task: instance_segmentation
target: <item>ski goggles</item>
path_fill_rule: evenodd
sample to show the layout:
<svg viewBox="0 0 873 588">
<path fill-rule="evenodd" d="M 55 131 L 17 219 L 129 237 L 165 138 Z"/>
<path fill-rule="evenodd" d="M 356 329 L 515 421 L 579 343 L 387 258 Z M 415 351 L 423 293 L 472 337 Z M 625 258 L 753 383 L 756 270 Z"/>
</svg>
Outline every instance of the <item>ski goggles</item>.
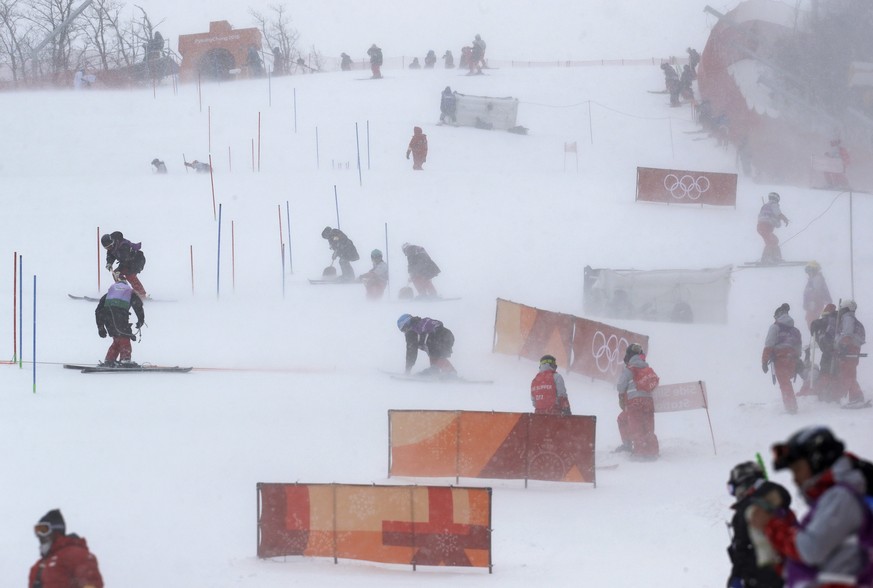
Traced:
<svg viewBox="0 0 873 588">
<path fill-rule="evenodd" d="M 37 536 L 42 538 L 47 537 L 53 532 L 53 526 L 49 523 L 41 522 L 34 525 L 34 531 Z"/>
</svg>

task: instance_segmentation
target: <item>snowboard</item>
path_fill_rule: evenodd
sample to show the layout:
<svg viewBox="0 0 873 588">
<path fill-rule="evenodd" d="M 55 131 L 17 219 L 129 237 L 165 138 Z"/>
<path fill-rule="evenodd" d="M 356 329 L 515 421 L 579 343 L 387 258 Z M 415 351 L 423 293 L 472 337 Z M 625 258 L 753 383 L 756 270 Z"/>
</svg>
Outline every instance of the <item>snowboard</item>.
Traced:
<svg viewBox="0 0 873 588">
<path fill-rule="evenodd" d="M 494 380 L 474 379 L 469 379 L 455 375 L 423 375 L 409 374 L 398 372 L 382 371 L 393 379 L 406 381 L 410 381 L 426 383 L 448 383 L 471 384 L 493 384 Z"/>
<path fill-rule="evenodd" d="M 63 364 L 64 369 L 74 369 L 78 370 L 82 373 L 127 373 L 125 372 L 136 373 L 151 372 L 158 373 L 189 373 L 194 367 L 165 366 L 145 365 L 141 365 L 137 367 L 104 367 L 93 365 Z"/>
</svg>

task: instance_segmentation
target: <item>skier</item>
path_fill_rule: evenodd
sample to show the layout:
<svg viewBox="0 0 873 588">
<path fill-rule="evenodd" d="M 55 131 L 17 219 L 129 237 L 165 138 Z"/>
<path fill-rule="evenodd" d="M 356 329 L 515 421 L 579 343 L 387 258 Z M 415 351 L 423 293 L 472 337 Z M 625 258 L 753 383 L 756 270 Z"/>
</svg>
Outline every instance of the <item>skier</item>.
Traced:
<svg viewBox="0 0 873 588">
<path fill-rule="evenodd" d="M 167 169 L 165 163 L 157 158 L 156 158 L 151 161 L 151 164 L 154 168 L 154 173 L 159 174 L 167 174 Z"/>
<path fill-rule="evenodd" d="M 680 82 L 679 77 L 674 67 L 668 63 L 664 63 L 660 66 L 665 76 L 665 86 L 667 91 L 670 95 L 670 104 L 674 107 L 680 105 L 679 99 L 680 91 Z"/>
<path fill-rule="evenodd" d="M 446 86 L 441 95 L 440 108 L 441 112 L 440 119 L 440 123 L 445 123 L 447 119 L 451 119 L 451 123 L 456 123 L 456 117 L 457 99 L 450 86 Z"/>
<path fill-rule="evenodd" d="M 341 55 L 341 71 L 350 71 L 352 66 L 352 61 L 349 55 L 343 52 Z"/>
<path fill-rule="evenodd" d="M 855 316 L 857 305 L 854 300 L 843 300 L 840 304 L 837 322 L 836 343 L 838 367 L 837 386 L 838 394 L 840 398 L 848 394 L 848 403 L 846 407 L 854 408 L 864 406 L 865 399 L 857 380 L 857 368 L 859 361 L 861 346 L 865 344 L 865 328 Z"/>
<path fill-rule="evenodd" d="M 530 390 L 531 398 L 536 414 L 564 415 L 568 416 L 572 414 L 563 377 L 557 371 L 556 357 L 549 355 L 544 355 L 540 360 L 539 371 L 532 381 Z"/>
<path fill-rule="evenodd" d="M 435 53 L 432 49 L 427 52 L 425 57 L 424 64 L 424 69 L 433 69 L 437 59 Z"/>
<path fill-rule="evenodd" d="M 148 296 L 142 284 L 137 276 L 144 268 L 146 261 L 144 254 L 141 250 L 141 243 L 133 243 L 125 238 L 120 230 L 101 236 L 101 244 L 106 250 L 106 269 L 111 272 L 115 281 L 125 279 L 142 299 L 148 299 Z M 118 266 L 113 269 L 114 264 L 117 260 Z"/>
<path fill-rule="evenodd" d="M 447 358 L 451 357 L 454 341 L 454 334 L 444 326 L 442 322 L 428 317 L 417 317 L 407 314 L 402 314 L 397 321 L 397 326 L 406 337 L 406 354 L 405 373 L 409 375 L 417 359 L 419 349 L 427 352 L 431 367 L 421 371 L 418 375 L 433 376 L 456 376 L 456 370 Z"/>
<path fill-rule="evenodd" d="M 445 54 L 442 57 L 445 63 L 444 65 L 445 69 L 454 69 L 454 58 L 452 53 L 450 50 L 446 50 Z"/>
<path fill-rule="evenodd" d="M 421 69 L 421 65 L 417 57 L 415 57 L 408 67 L 411 69 Z"/>
<path fill-rule="evenodd" d="M 65 521 L 59 509 L 54 509 L 47 512 L 34 526 L 34 532 L 40 543 L 40 559 L 30 568 L 28 588 L 64 588 L 68 587 L 85 588 L 103 588 L 104 584 L 96 558 L 89 550 L 85 539 L 75 534 L 66 534 Z"/>
<path fill-rule="evenodd" d="M 427 137 L 423 132 L 421 128 L 416 126 L 414 129 L 414 134 L 409 143 L 405 158 L 408 160 L 411 153 L 413 157 L 413 170 L 422 170 L 422 164 L 426 162 L 428 151 Z"/>
<path fill-rule="evenodd" d="M 830 150 L 825 153 L 826 157 L 839 161 L 842 168 L 842 172 L 824 172 L 827 188 L 834 189 L 843 189 L 848 188 L 849 184 L 845 173 L 847 167 L 851 161 L 848 151 L 842 144 L 840 139 L 835 139 L 830 142 Z"/>
<path fill-rule="evenodd" d="M 831 295 L 821 270 L 820 264 L 815 261 L 811 261 L 806 264 L 805 269 L 808 279 L 803 294 L 803 307 L 806 313 L 806 321 L 808 326 L 811 326 L 812 322 L 818 318 L 825 306 L 832 303 Z"/>
<path fill-rule="evenodd" d="M 374 249 L 371 253 L 371 259 L 373 266 L 371 270 L 361 275 L 359 279 L 364 284 L 366 292 L 366 298 L 374 300 L 381 299 L 388 284 L 389 274 L 388 265 L 384 262 L 382 252 L 378 249 Z"/>
<path fill-rule="evenodd" d="M 350 262 L 359 260 L 359 255 L 353 243 L 341 230 L 332 228 L 328 226 L 324 228 L 321 234 L 323 238 L 328 240 L 330 249 L 332 250 L 332 261 L 339 259 L 341 274 L 340 281 L 351 281 L 355 279 L 355 274 Z"/>
<path fill-rule="evenodd" d="M 779 484 L 768 481 L 761 466 L 755 462 L 749 461 L 738 464 L 731 470 L 728 482 L 728 491 L 737 501 L 730 507 L 734 512 L 730 525 L 731 533 L 731 543 L 727 550 L 732 565 L 727 587 L 732 588 L 755 587 L 760 588 L 782 588 L 784 584 L 781 574 L 781 560 L 775 553 L 766 538 L 759 530 L 749 527 L 745 516 L 750 506 L 763 500 L 774 491 L 786 509 L 790 507 L 791 497 L 787 490 Z"/>
<path fill-rule="evenodd" d="M 805 381 L 799 393 L 801 396 L 811 390 L 820 400 L 828 402 L 839 402 L 839 396 L 836 392 L 836 380 L 837 366 L 834 361 L 834 353 L 837 328 L 837 310 L 835 304 L 828 304 L 824 308 L 820 317 L 812 322 L 810 326 L 811 335 L 820 351 L 821 355 L 818 368 L 810 364 L 810 374 Z"/>
<path fill-rule="evenodd" d="M 795 432 L 786 442 L 773 445 L 774 470 L 790 469 L 795 483 L 809 509 L 798 523 L 779 494 L 768 494 L 765 501 L 750 507 L 749 526 L 763 531 L 777 553 L 784 558 L 786 584 L 792 588 L 811 587 L 827 588 L 869 586 L 871 564 L 867 556 L 869 533 L 867 529 L 871 515 L 864 500 L 865 493 L 869 492 L 859 458 L 845 451 L 843 443 L 826 427 L 814 426 Z"/>
<path fill-rule="evenodd" d="M 185 162 L 184 166 L 194 169 L 198 173 L 207 173 L 211 172 L 211 167 L 209 163 L 205 163 L 195 160 L 191 162 Z"/>
<path fill-rule="evenodd" d="M 797 404 L 791 379 L 795 378 L 802 348 L 802 341 L 800 333 L 789 314 L 790 306 L 786 303 L 782 303 L 774 312 L 774 322 L 770 327 L 766 336 L 764 348 L 762 352 L 762 370 L 766 374 L 772 365 L 775 377 L 779 384 L 784 406 L 788 413 L 793 414 L 797 413 Z"/>
<path fill-rule="evenodd" d="M 485 54 L 486 44 L 479 34 L 476 34 L 472 45 L 469 66 L 470 70 L 468 75 L 478 74 L 482 74 L 482 69 L 485 64 Z"/>
<path fill-rule="evenodd" d="M 402 246 L 402 250 L 408 261 L 408 266 L 409 280 L 417 290 L 420 298 L 437 298 L 437 292 L 431 280 L 438 275 L 441 271 L 423 247 L 405 242 Z"/>
<path fill-rule="evenodd" d="M 112 337 L 113 341 L 106 354 L 104 362 L 99 363 L 100 367 L 140 367 L 131 360 L 132 351 L 131 342 L 138 338 L 133 332 L 129 320 L 129 315 L 131 307 L 137 318 L 136 329 L 139 330 L 145 322 L 145 317 L 142 300 L 122 277 L 119 281 L 110 286 L 107 292 L 99 301 L 95 310 L 95 318 L 100 338 Z"/>
<path fill-rule="evenodd" d="M 370 61 L 372 74 L 372 79 L 378 79 L 382 78 L 380 69 L 383 63 L 383 59 L 382 50 L 375 43 L 368 49 L 367 53 L 370 57 Z"/>
<path fill-rule="evenodd" d="M 765 245 L 761 259 L 761 264 L 777 264 L 782 262 L 782 256 L 778 238 L 774 234 L 774 230 L 784 223 L 787 227 L 790 221 L 782 212 L 780 206 L 780 195 L 775 192 L 770 192 L 768 196 L 768 202 L 763 205 L 759 212 L 757 226 L 757 231 L 764 241 Z"/>
<path fill-rule="evenodd" d="M 654 384 L 657 385 L 657 377 L 649 366 L 642 348 L 639 344 L 634 343 L 628 346 L 624 358 L 624 366 L 615 387 L 619 394 L 619 404 L 621 411 L 617 419 L 622 445 L 615 451 L 630 451 L 634 460 L 651 461 L 657 459 L 659 452 L 659 443 L 654 431 L 654 404 L 649 373 L 655 377 Z"/>
</svg>

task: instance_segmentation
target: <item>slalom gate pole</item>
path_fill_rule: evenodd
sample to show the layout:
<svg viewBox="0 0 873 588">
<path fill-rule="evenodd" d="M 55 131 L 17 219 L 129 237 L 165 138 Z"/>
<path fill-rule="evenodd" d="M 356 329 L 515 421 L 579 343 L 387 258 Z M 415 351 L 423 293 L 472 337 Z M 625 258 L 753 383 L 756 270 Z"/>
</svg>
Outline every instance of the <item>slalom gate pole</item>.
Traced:
<svg viewBox="0 0 873 588">
<path fill-rule="evenodd" d="M 261 169 L 261 114 L 262 113 L 258 112 L 258 122 L 257 137 L 258 141 L 257 142 L 257 169 L 259 173 Z"/>
<path fill-rule="evenodd" d="M 198 80 L 197 84 L 198 94 L 198 98 L 199 112 L 203 113 L 202 112 L 202 99 L 201 80 L 201 76 L 199 72 L 198 73 Z"/>
<path fill-rule="evenodd" d="M 184 153 L 183 154 L 183 166 L 186 172 L 186 175 L 188 172 L 187 159 Z"/>
<path fill-rule="evenodd" d="M 281 255 L 282 277 L 282 295 L 284 300 L 286 290 L 286 283 L 285 268 L 284 247 L 285 249 L 284 242 L 281 247 Z"/>
<path fill-rule="evenodd" d="M 18 301 L 17 294 L 17 275 L 18 255 L 16 251 L 13 254 L 13 355 L 12 362 L 17 363 L 18 348 L 17 350 L 17 305 Z"/>
<path fill-rule="evenodd" d="M 297 135 L 297 108 L 296 87 L 293 90 L 293 111 L 294 131 Z"/>
<path fill-rule="evenodd" d="M 356 143 L 357 159 L 357 166 L 359 178 L 359 186 L 362 186 L 362 178 L 361 163 L 360 150 L 359 139 L 358 124 L 356 121 L 355 126 Z"/>
<path fill-rule="evenodd" d="M 284 260 L 284 248 L 283 250 L 284 243 L 283 230 L 281 212 L 281 205 L 277 205 L 279 235 L 280 250 L 282 251 L 282 257 Z"/>
<path fill-rule="evenodd" d="M 316 153 L 316 157 L 317 169 L 320 169 L 319 143 L 319 139 L 318 128 L 316 125 L 315 131 Z"/>
<path fill-rule="evenodd" d="M 211 153 L 212 149 L 211 148 L 211 106 L 212 105 L 208 106 L 208 153 Z"/>
<path fill-rule="evenodd" d="M 254 138 L 252 138 L 251 141 L 251 152 L 252 168 L 252 172 L 256 171 L 255 170 L 255 161 L 254 142 Z"/>
<path fill-rule="evenodd" d="M 101 292 L 101 241 L 100 228 L 98 225 L 97 230 L 97 279 L 98 287 L 97 289 L 98 293 Z"/>
<path fill-rule="evenodd" d="M 232 252 L 232 292 L 235 292 L 235 224 L 233 220 L 231 222 L 232 236 L 231 246 Z"/>
<path fill-rule="evenodd" d="M 32 337 L 33 341 L 32 344 L 33 348 L 32 353 L 32 392 L 36 394 L 36 375 L 37 357 L 36 353 L 37 329 L 37 314 L 36 299 L 37 277 L 35 274 L 33 277 L 33 333 Z"/>
<path fill-rule="evenodd" d="M 23 255 L 19 255 L 19 262 L 18 266 L 19 272 L 18 280 L 19 294 L 19 342 L 19 369 L 23 368 L 23 290 Z"/>
<path fill-rule="evenodd" d="M 854 277 L 854 257 L 853 234 L 853 192 L 849 189 L 849 234 L 850 256 L 850 284 L 851 288 L 850 290 L 853 301 L 855 297 L 854 284 L 855 284 Z"/>
<path fill-rule="evenodd" d="M 190 270 L 191 274 L 191 291 L 193 296 L 195 292 L 194 271 L 194 262 L 193 249 L 193 245 L 189 245 Z"/>
<path fill-rule="evenodd" d="M 222 205 L 219 203 L 218 212 L 217 251 L 216 285 L 216 294 L 217 300 L 220 296 L 220 263 L 221 241 L 221 221 Z"/>
<path fill-rule="evenodd" d="M 215 195 L 214 180 L 213 163 L 211 153 L 209 155 L 210 177 L 212 197 L 213 210 L 214 216 L 215 220 Z"/>
<path fill-rule="evenodd" d="M 289 201 L 286 200 L 286 214 L 287 220 L 288 242 L 288 249 L 289 257 L 288 255 L 289 268 L 289 272 L 293 274 L 293 267 L 291 245 L 291 236 L 290 213 L 290 208 Z"/>
<path fill-rule="evenodd" d="M 384 223 L 385 239 L 385 244 L 384 259 L 387 265 L 388 261 L 388 223 L 386 222 Z M 389 298 L 390 296 L 390 264 L 388 264 L 389 271 L 389 275 L 387 280 L 388 286 L 385 288 L 389 290 Z"/>
<path fill-rule="evenodd" d="M 337 225 L 337 229 L 340 229 L 340 217 L 338 203 L 338 199 L 337 188 L 335 184 L 334 186 L 335 204 L 336 213 Z"/>
<path fill-rule="evenodd" d="M 154 77 L 152 81 L 153 83 L 153 99 L 156 99 L 156 83 Z"/>
<path fill-rule="evenodd" d="M 366 122 L 366 134 L 367 156 L 367 160 L 368 172 L 371 168 L 370 149 L 370 134 L 369 119 Z"/>
</svg>

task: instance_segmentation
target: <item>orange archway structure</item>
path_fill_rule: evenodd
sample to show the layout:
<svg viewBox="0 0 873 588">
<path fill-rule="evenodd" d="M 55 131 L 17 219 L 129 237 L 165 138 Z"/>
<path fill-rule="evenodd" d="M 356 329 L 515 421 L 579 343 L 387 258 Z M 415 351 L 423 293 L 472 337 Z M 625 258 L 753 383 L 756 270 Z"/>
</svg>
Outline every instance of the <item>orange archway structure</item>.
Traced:
<svg viewBox="0 0 873 588">
<path fill-rule="evenodd" d="M 226 21 L 210 22 L 209 32 L 179 36 L 179 52 L 182 57 L 180 69 L 180 77 L 182 81 L 190 81 L 198 78 L 213 79 L 228 79 L 238 74 L 242 77 L 256 77 L 264 71 L 262 63 L 259 56 L 262 48 L 262 33 L 256 28 L 235 29 Z M 253 58 L 253 53 L 258 56 L 257 60 Z"/>
</svg>

